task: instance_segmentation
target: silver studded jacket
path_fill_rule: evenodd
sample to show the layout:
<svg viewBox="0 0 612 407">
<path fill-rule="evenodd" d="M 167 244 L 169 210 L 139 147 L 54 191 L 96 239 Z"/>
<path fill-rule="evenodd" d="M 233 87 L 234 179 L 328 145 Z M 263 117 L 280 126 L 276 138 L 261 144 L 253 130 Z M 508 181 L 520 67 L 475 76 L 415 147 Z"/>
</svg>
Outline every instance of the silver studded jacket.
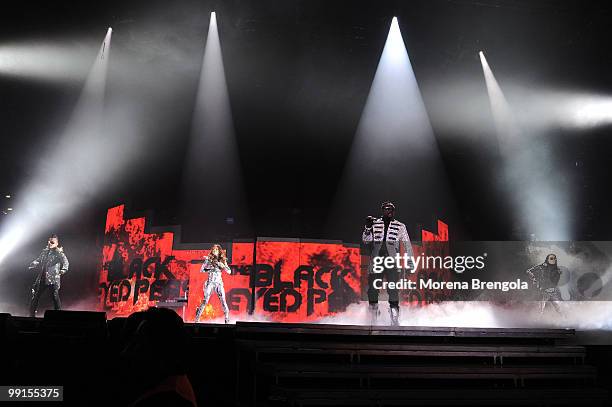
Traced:
<svg viewBox="0 0 612 407">
<path fill-rule="evenodd" d="M 378 256 L 383 244 L 386 244 L 387 255 L 392 257 L 398 254 L 402 255 L 405 253 L 409 256 L 413 256 L 413 252 L 410 239 L 405 224 L 394 219 L 390 223 L 387 232 L 386 238 L 383 242 L 384 232 L 384 222 L 382 218 L 375 219 L 371 228 L 365 228 L 362 234 L 362 241 L 367 244 L 372 244 L 372 248 L 371 257 Z M 373 272 L 372 267 L 373 265 L 371 261 L 369 271 Z"/>
</svg>

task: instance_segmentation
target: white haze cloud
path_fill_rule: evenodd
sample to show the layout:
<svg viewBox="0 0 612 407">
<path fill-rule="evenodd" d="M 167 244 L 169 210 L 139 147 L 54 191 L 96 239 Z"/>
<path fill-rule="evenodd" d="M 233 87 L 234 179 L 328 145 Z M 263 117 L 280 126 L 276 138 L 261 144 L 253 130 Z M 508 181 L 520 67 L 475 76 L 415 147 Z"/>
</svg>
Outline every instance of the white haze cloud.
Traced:
<svg viewBox="0 0 612 407">
<path fill-rule="evenodd" d="M 448 302 L 434 303 L 422 306 L 402 306 L 400 312 L 400 325 L 407 327 L 459 327 L 482 328 L 572 328 L 578 330 L 612 330 L 612 301 L 560 301 L 561 313 L 557 313 L 552 307 L 548 306 L 542 315 L 539 311 L 540 303 L 535 301 L 510 306 L 498 305 L 484 301 L 473 301 L 471 302 Z M 365 326 L 370 325 L 369 307 L 368 302 L 361 302 L 349 306 L 345 312 L 316 320 L 311 323 L 322 324 L 352 325 Z M 67 310 L 84 310 L 97 311 L 97 298 L 68 304 L 63 308 Z M 274 322 L 270 317 L 256 314 L 252 315 L 245 314 L 237 318 L 232 315 L 230 323 L 235 324 L 237 320 L 253 322 Z M 0 303 L 0 309 L 13 315 L 25 315 L 27 311 L 23 305 L 19 306 L 13 303 Z M 380 302 L 379 309 L 378 326 L 389 326 L 388 302 Z M 224 323 L 224 318 L 201 321 L 203 323 Z"/>
<path fill-rule="evenodd" d="M 483 301 L 471 302 L 446 302 L 429 304 L 425 306 L 401 306 L 400 322 L 402 326 L 453 327 L 502 328 L 530 327 L 553 328 L 573 328 L 579 330 L 612 330 L 612 305 L 610 301 L 570 302 L 560 302 L 561 315 L 548 306 L 542 315 L 539 311 L 540 302 L 529 302 L 520 305 L 506 306 L 498 305 Z M 347 307 L 346 312 L 320 319 L 317 323 L 349 325 L 368 325 L 370 320 L 367 301 Z M 378 319 L 378 325 L 389 325 L 388 303 L 381 303 L 379 307 L 381 314 Z"/>
</svg>

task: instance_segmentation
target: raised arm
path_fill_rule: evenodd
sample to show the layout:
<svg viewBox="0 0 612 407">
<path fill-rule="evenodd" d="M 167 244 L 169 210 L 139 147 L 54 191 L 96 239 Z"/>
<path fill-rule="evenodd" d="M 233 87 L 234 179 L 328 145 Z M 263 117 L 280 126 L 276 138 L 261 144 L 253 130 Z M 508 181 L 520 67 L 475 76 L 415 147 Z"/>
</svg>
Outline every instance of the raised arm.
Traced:
<svg viewBox="0 0 612 407">
<path fill-rule="evenodd" d="M 38 267 L 40 264 L 41 263 L 44 252 L 44 250 L 43 250 L 36 259 L 32 261 L 28 267 L 30 269 L 32 269 Z"/>
<path fill-rule="evenodd" d="M 364 243 L 368 243 L 373 241 L 372 228 L 365 227 L 363 232 L 362 235 L 362 239 Z"/>
<path fill-rule="evenodd" d="M 225 272 L 231 275 L 231 269 L 226 260 L 225 262 L 221 264 L 221 266 Z"/>
<path fill-rule="evenodd" d="M 539 289 L 540 288 L 540 284 L 538 280 L 540 272 L 542 265 L 538 264 L 526 270 L 526 273 L 530 278 L 534 286 Z"/>
<path fill-rule="evenodd" d="M 368 216 L 366 219 L 364 230 L 362 234 L 362 239 L 363 243 L 369 243 L 373 241 L 373 225 L 374 219 L 372 216 Z"/>
<path fill-rule="evenodd" d="M 208 256 L 206 257 L 205 257 L 204 261 L 200 269 L 200 273 L 207 272 L 211 269 L 212 269 L 212 266 L 209 260 Z"/>
</svg>

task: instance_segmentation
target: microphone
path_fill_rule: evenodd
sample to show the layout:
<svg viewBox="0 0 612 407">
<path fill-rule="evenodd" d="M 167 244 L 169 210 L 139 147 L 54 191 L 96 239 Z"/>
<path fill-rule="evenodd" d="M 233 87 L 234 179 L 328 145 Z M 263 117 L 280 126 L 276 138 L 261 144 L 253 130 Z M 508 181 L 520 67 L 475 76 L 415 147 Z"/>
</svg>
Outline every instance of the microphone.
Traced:
<svg viewBox="0 0 612 407">
<path fill-rule="evenodd" d="M 367 216 L 366 219 L 365 226 L 369 228 L 371 228 L 376 218 L 372 216 Z"/>
</svg>

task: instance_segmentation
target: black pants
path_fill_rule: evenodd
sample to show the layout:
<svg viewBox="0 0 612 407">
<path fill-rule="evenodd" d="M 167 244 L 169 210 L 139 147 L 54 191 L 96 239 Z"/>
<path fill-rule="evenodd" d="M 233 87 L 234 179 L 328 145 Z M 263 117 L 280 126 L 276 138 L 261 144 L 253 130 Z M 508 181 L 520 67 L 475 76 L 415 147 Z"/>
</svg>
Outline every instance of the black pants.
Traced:
<svg viewBox="0 0 612 407">
<path fill-rule="evenodd" d="M 384 281 L 396 283 L 399 280 L 400 274 L 396 268 L 389 269 L 385 268 L 382 273 L 370 273 L 368 276 L 368 300 L 370 304 L 374 304 L 378 303 L 379 294 L 378 290 L 374 286 L 374 280 L 380 279 Z M 389 300 L 390 307 L 395 308 L 399 308 L 399 290 L 387 287 L 387 291 Z M 376 285 L 381 286 L 381 282 Z"/>
<path fill-rule="evenodd" d="M 30 316 L 34 317 L 37 310 L 40 297 L 47 288 L 50 292 L 53 302 L 55 310 L 61 310 L 61 304 L 59 296 L 59 288 L 56 284 L 48 285 L 42 283 L 34 288 L 34 292 L 32 296 L 30 307 Z"/>
</svg>

